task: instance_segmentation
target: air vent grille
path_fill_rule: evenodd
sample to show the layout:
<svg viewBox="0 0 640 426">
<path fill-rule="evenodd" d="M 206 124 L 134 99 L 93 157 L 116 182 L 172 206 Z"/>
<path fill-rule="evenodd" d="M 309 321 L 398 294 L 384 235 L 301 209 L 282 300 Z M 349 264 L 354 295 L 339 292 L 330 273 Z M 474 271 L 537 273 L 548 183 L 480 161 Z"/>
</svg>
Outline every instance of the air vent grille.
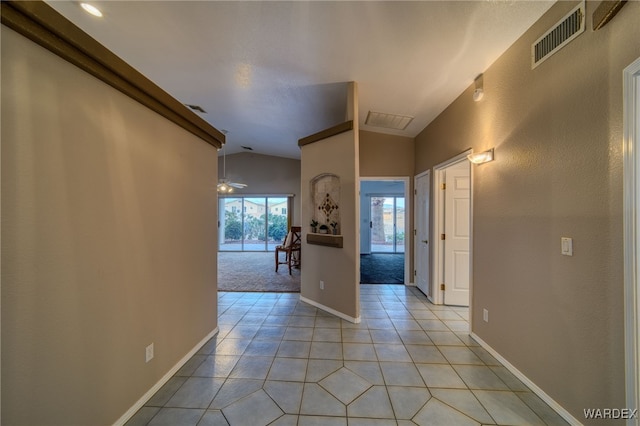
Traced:
<svg viewBox="0 0 640 426">
<path fill-rule="evenodd" d="M 392 129 L 399 130 L 405 130 L 408 125 L 410 124 L 414 117 L 408 116 L 384 113 L 369 111 L 365 123 L 367 125 Z"/>
<path fill-rule="evenodd" d="M 532 44 L 531 52 L 532 58 L 532 69 L 536 68 L 538 65 L 555 53 L 584 31 L 585 25 L 585 3 L 582 2 L 541 37 L 536 42 Z"/>
<path fill-rule="evenodd" d="M 199 105 L 185 104 L 186 106 L 192 110 L 202 113 L 206 113 L 206 111 L 200 106 Z"/>
</svg>

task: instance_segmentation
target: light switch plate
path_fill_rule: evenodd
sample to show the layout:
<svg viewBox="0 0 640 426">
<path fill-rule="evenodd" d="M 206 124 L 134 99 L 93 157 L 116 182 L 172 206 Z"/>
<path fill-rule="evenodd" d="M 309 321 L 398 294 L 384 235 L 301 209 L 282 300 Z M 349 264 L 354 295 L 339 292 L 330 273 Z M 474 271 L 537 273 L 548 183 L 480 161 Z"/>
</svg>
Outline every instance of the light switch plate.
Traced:
<svg viewBox="0 0 640 426">
<path fill-rule="evenodd" d="M 151 361 L 154 357 L 154 343 L 152 343 L 146 347 L 145 350 L 145 362 L 147 363 Z"/>
<path fill-rule="evenodd" d="M 561 237 L 561 254 L 567 256 L 573 256 L 572 238 L 566 237 Z"/>
</svg>

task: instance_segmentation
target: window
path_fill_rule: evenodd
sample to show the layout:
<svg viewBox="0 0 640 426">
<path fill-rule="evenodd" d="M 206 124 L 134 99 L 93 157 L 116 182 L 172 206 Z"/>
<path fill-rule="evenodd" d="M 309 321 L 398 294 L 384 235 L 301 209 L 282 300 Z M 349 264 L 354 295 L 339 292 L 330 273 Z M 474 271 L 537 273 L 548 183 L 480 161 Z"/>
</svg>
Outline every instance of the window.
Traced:
<svg viewBox="0 0 640 426">
<path fill-rule="evenodd" d="M 274 251 L 276 246 L 282 243 L 287 234 L 290 221 L 287 206 L 289 202 L 289 197 L 220 197 L 219 202 L 219 251 Z"/>
</svg>

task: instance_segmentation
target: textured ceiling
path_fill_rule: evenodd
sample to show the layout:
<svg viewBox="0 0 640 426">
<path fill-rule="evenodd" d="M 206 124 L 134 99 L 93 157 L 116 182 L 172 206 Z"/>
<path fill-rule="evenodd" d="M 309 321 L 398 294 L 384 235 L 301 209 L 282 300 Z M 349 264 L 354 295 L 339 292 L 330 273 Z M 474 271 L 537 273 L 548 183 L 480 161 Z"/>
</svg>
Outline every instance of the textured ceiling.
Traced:
<svg viewBox="0 0 640 426">
<path fill-rule="evenodd" d="M 216 128 L 228 130 L 226 154 L 243 151 L 241 146 L 249 146 L 258 153 L 299 159 L 297 140 L 345 120 L 346 81 L 357 81 L 359 88 L 359 120 L 361 129 L 413 137 L 438 115 L 552 5 L 549 1 L 488 1 L 370 2 L 296 2 L 132 1 L 91 1 L 103 11 L 104 18 L 96 18 L 85 13 L 77 2 L 53 1 L 50 5 L 180 101 L 201 106 L 208 113 L 200 115 Z M 369 110 L 416 117 L 404 131 L 392 131 L 363 125 Z"/>
</svg>

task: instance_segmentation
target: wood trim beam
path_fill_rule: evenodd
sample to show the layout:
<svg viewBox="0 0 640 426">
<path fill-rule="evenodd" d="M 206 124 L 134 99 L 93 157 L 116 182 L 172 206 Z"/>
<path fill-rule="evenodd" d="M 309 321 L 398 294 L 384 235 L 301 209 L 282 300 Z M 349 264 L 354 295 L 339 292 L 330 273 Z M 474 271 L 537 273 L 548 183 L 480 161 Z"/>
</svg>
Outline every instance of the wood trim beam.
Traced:
<svg viewBox="0 0 640 426">
<path fill-rule="evenodd" d="M 183 128 L 218 149 L 225 143 L 225 135 L 189 109 L 68 20 L 52 8 L 42 1 L 1 1 L 1 23 L 104 82 Z"/>
<path fill-rule="evenodd" d="M 602 1 L 593 13 L 592 16 L 592 25 L 593 31 L 599 30 L 609 22 L 619 11 L 622 7 L 626 4 L 627 0 L 616 0 L 612 1 Z"/>
<path fill-rule="evenodd" d="M 300 147 L 340 134 L 348 131 L 353 130 L 353 120 L 350 120 L 319 132 L 301 139 L 298 142 L 298 146 Z"/>
</svg>

